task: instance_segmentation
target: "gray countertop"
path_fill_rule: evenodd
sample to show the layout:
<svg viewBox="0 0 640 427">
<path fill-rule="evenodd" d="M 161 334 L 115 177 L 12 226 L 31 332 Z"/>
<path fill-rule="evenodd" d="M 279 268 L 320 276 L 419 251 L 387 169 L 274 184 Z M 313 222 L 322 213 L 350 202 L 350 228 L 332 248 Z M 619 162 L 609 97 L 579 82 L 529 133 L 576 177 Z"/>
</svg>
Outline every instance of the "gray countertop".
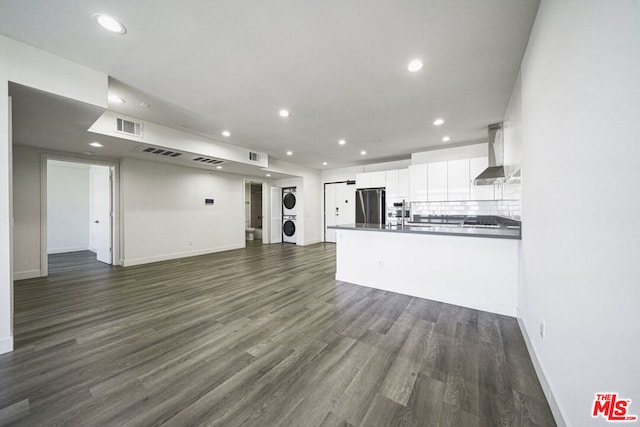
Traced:
<svg viewBox="0 0 640 427">
<path fill-rule="evenodd" d="M 358 224 L 350 224 L 331 226 L 326 228 L 337 230 L 352 230 L 418 234 L 428 234 L 458 236 L 491 238 L 514 239 L 521 239 L 521 228 L 491 228 L 467 226 L 456 225 L 428 224 L 418 224 L 412 223 L 403 227 L 396 225 Z"/>
</svg>

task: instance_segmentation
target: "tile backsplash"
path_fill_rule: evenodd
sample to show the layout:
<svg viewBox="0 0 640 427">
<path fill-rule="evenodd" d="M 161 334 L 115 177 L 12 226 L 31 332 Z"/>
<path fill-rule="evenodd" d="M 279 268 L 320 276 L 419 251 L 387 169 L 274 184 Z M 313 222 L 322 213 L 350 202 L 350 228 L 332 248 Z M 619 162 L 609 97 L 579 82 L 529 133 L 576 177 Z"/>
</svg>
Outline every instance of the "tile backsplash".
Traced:
<svg viewBox="0 0 640 427">
<path fill-rule="evenodd" d="M 411 216 L 418 215 L 422 216 L 437 215 L 495 215 L 521 220 L 521 200 L 517 199 L 504 199 L 502 200 L 485 200 L 463 201 L 416 202 L 411 202 Z"/>
</svg>

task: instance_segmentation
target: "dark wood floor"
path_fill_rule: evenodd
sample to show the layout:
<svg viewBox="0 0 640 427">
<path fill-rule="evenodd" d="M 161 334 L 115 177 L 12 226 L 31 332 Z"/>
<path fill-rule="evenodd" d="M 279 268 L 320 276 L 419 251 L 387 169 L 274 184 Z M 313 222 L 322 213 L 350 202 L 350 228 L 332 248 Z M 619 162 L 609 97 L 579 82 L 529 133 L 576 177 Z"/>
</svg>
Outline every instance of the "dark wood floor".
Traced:
<svg viewBox="0 0 640 427">
<path fill-rule="evenodd" d="M 96 253 L 86 250 L 88 251 L 83 251 L 48 255 L 48 266 L 50 275 L 57 275 L 60 273 L 65 273 L 90 270 L 94 272 L 113 269 L 113 266 L 97 261 Z"/>
<path fill-rule="evenodd" d="M 50 277 L 15 282 L 15 352 L 0 356 L 0 424 L 86 426 L 110 425 L 337 426 L 388 426 L 392 425 L 491 426 L 555 425 L 535 374 L 515 319 L 335 281 L 335 245 L 319 244 L 303 247 L 287 244 L 264 245 L 250 244 L 247 249 L 127 268 L 88 263 L 82 269 L 52 265 Z"/>
</svg>

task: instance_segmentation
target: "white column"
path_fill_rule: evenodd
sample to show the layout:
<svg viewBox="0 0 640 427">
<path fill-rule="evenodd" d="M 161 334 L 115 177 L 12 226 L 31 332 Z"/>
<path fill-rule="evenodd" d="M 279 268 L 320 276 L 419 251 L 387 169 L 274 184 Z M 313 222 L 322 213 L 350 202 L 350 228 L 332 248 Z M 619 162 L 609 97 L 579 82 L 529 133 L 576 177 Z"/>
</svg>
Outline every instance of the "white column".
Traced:
<svg viewBox="0 0 640 427">
<path fill-rule="evenodd" d="M 12 313 L 13 309 L 12 292 L 13 288 L 11 252 L 12 244 L 12 211 L 11 207 L 12 193 L 12 164 L 10 130 L 10 107 L 8 93 L 8 83 L 6 67 L 0 65 L 0 354 L 8 352 L 13 350 L 12 321 Z M 6 63 L 0 57 L 0 64 Z"/>
</svg>

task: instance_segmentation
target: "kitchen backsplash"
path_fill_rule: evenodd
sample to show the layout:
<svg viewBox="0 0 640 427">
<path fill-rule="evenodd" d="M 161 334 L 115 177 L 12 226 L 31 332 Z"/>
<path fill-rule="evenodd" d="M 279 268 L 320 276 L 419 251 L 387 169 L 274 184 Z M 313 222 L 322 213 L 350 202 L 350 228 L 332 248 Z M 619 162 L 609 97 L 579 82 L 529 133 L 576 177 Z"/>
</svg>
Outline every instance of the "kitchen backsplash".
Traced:
<svg viewBox="0 0 640 427">
<path fill-rule="evenodd" d="M 521 201 L 517 199 L 512 199 L 505 200 L 458 201 L 422 202 L 411 202 L 411 215 L 419 215 L 423 216 L 436 215 L 496 215 L 520 220 L 521 216 Z"/>
</svg>

